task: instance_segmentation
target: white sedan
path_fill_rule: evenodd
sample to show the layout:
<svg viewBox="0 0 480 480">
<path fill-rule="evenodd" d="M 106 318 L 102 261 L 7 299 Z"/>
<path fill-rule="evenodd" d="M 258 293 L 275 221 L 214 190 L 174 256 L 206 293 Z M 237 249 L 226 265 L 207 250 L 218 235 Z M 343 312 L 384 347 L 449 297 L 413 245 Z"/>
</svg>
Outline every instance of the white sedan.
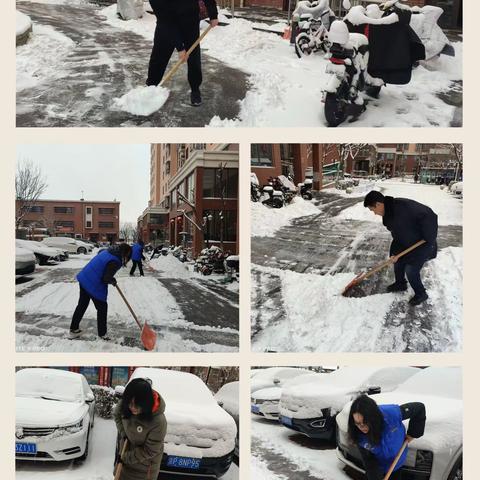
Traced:
<svg viewBox="0 0 480 480">
<path fill-rule="evenodd" d="M 95 397 L 84 376 L 78 373 L 47 368 L 27 368 L 17 371 L 16 376 L 16 417 L 15 440 L 15 459 L 22 460 L 61 461 L 75 459 L 85 459 L 88 454 L 89 435 L 94 422 Z"/>
<path fill-rule="evenodd" d="M 37 262 L 41 265 L 45 265 L 52 261 L 60 261 L 63 254 L 63 251 L 57 248 L 49 247 L 40 242 L 20 239 L 15 240 L 16 247 L 22 248 L 30 251 L 36 256 Z"/>
<path fill-rule="evenodd" d="M 27 249 L 20 247 L 16 246 L 15 255 L 15 274 L 18 276 L 27 275 L 34 272 L 36 264 L 36 258 L 33 252 Z"/>
<path fill-rule="evenodd" d="M 42 240 L 42 243 L 48 246 L 52 247 L 59 248 L 70 253 L 86 254 L 92 252 L 93 246 L 84 242 L 68 237 L 47 237 Z"/>
</svg>

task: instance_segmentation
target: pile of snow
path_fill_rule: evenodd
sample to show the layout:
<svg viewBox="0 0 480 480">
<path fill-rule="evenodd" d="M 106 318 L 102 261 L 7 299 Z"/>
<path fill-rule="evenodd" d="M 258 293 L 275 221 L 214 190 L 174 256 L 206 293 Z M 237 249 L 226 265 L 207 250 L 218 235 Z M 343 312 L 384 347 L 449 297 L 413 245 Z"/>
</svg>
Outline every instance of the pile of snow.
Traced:
<svg viewBox="0 0 480 480">
<path fill-rule="evenodd" d="M 169 254 L 165 256 L 162 255 L 147 262 L 146 266 L 152 268 L 157 271 L 165 274 L 164 276 L 171 278 L 191 278 L 197 275 L 189 269 L 189 265 L 181 262 L 171 254 Z"/>
<path fill-rule="evenodd" d="M 170 93 L 168 89 L 160 86 L 141 86 L 133 89 L 119 98 L 114 99 L 113 106 L 116 109 L 128 112 L 134 115 L 143 116 L 148 116 L 158 110 L 164 105 L 168 98 Z"/>
<path fill-rule="evenodd" d="M 18 37 L 23 35 L 29 31 L 32 27 L 32 23 L 30 17 L 17 10 L 16 13 L 16 36 Z"/>
<path fill-rule="evenodd" d="M 70 38 L 49 26 L 34 24 L 30 41 L 25 45 L 17 47 L 16 52 L 16 86 L 17 92 L 40 85 L 44 81 L 54 78 L 60 77 L 65 59 L 72 51 L 76 44 Z"/>
<path fill-rule="evenodd" d="M 281 228 L 290 224 L 296 218 L 310 215 L 319 214 L 319 209 L 313 203 L 296 196 L 290 204 L 278 209 L 270 208 L 259 202 L 251 202 L 251 232 L 252 236 L 263 236 L 272 237 Z"/>
<path fill-rule="evenodd" d="M 322 189 L 322 193 L 331 194 L 335 194 L 344 197 L 349 198 L 364 197 L 367 193 L 375 188 L 377 184 L 374 180 L 360 180 L 358 186 L 351 187 L 351 193 L 347 193 L 345 189 L 339 189 L 334 187 Z"/>
<path fill-rule="evenodd" d="M 215 395 L 215 398 L 217 401 L 222 403 L 222 408 L 227 411 L 230 415 L 238 420 L 239 416 L 239 381 L 235 381 L 223 385 Z"/>
<path fill-rule="evenodd" d="M 380 188 L 383 194 L 395 197 L 408 198 L 424 204 L 430 207 L 438 216 L 438 225 L 462 225 L 462 202 L 437 185 L 427 185 L 410 182 L 403 182 L 396 180 L 389 180 L 381 183 Z M 381 217 L 374 215 L 369 209 L 364 207 L 362 202 L 361 202 L 345 210 L 340 213 L 337 218 L 341 219 L 354 220 L 369 221 L 381 223 Z"/>
<path fill-rule="evenodd" d="M 23 2 L 38 3 L 44 4 L 61 5 L 84 5 L 92 2 L 89 1 L 91 0 L 22 0 Z"/>
</svg>

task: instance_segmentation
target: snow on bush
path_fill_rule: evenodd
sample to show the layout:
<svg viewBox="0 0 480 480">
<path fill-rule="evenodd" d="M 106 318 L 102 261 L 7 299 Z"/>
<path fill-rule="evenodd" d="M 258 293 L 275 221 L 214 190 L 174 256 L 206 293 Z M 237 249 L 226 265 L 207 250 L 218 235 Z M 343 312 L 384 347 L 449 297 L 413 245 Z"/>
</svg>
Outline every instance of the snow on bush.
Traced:
<svg viewBox="0 0 480 480">
<path fill-rule="evenodd" d="M 114 389 L 109 387 L 97 385 L 90 385 L 91 388 L 95 396 L 95 413 L 102 418 L 109 419 L 107 418 L 112 418 L 112 411 L 118 399 L 115 395 Z"/>
<path fill-rule="evenodd" d="M 17 37 L 23 35 L 29 31 L 32 27 L 32 23 L 30 17 L 17 10 L 16 13 L 16 35 Z"/>
<path fill-rule="evenodd" d="M 296 218 L 310 215 L 319 214 L 319 209 L 310 201 L 305 200 L 300 197 L 295 197 L 291 204 L 281 208 L 277 209 L 270 208 L 259 202 L 251 202 L 251 236 L 265 236 L 272 237 L 281 228 L 290 224 Z"/>
</svg>

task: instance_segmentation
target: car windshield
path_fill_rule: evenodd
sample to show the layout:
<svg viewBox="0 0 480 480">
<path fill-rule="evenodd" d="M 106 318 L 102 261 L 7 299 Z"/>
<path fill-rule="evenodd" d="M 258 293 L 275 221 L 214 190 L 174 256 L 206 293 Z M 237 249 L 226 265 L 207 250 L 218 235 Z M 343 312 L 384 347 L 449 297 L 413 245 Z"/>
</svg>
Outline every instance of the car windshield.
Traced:
<svg viewBox="0 0 480 480">
<path fill-rule="evenodd" d="M 22 397 L 39 398 L 53 400 L 71 402 L 81 402 L 83 397 L 82 385 L 80 376 L 73 375 L 52 373 L 45 369 L 28 369 L 18 371 L 16 375 L 16 397 Z"/>
<path fill-rule="evenodd" d="M 421 394 L 438 396 L 458 399 L 462 399 L 462 373 L 460 367 L 428 367 L 410 378 L 399 386 L 396 391 L 406 391 Z"/>
</svg>

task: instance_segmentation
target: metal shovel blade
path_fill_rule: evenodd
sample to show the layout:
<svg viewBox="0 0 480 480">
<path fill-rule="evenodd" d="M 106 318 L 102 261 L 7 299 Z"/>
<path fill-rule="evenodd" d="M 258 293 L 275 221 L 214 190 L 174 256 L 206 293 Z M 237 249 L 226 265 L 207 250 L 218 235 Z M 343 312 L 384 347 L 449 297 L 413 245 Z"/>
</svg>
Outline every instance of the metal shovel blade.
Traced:
<svg viewBox="0 0 480 480">
<path fill-rule="evenodd" d="M 156 343 L 157 336 L 155 331 L 145 323 L 143 326 L 141 333 L 141 340 L 146 350 L 150 351 L 154 350 Z"/>
</svg>

